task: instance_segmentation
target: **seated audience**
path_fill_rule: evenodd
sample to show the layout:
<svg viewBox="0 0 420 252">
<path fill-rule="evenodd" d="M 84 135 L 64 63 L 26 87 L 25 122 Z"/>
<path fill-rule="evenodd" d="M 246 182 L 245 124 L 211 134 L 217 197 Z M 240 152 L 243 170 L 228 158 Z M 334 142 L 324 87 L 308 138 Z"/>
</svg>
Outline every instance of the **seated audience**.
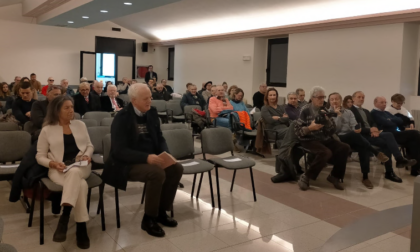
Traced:
<svg viewBox="0 0 420 252">
<path fill-rule="evenodd" d="M 298 102 L 297 95 L 295 92 L 291 92 L 287 94 L 287 98 L 288 102 L 284 109 L 286 114 L 289 118 L 290 120 L 294 120 L 293 121 L 298 119 L 300 114 L 300 109 L 298 106 Z"/>
<path fill-rule="evenodd" d="M 302 109 L 298 120 L 295 127 L 296 133 L 302 146 L 312 152 L 315 156 L 308 169 L 299 179 L 298 184 L 301 190 L 307 190 L 309 187 L 309 179 L 316 180 L 322 169 L 326 166 L 328 162 L 332 161 L 334 165 L 332 170 L 327 179 L 337 190 L 344 190 L 343 184 L 339 182 L 344 178 L 346 168 L 347 158 L 351 150 L 350 146 L 334 139 L 333 135 L 336 131 L 336 127 L 333 118 L 323 117 L 318 117 L 320 110 L 326 110 L 323 106 L 325 98 L 326 98 L 324 88 L 316 86 L 311 89 L 310 96 L 313 102 Z M 318 118 L 322 121 L 317 121 L 317 117 Z"/>
<path fill-rule="evenodd" d="M 103 91 L 105 93 L 107 93 L 107 89 L 109 85 L 113 85 L 113 83 L 111 81 L 107 81 L 105 85 L 105 87 Z"/>
<path fill-rule="evenodd" d="M 225 94 L 225 97 L 228 98 L 229 96 L 228 90 L 228 86 L 227 82 L 223 82 L 223 84 L 222 85 L 225 91 L 224 90 Z"/>
<path fill-rule="evenodd" d="M 75 94 L 74 90 L 68 87 L 69 85 L 69 83 L 67 79 L 62 79 L 64 80 L 61 80 L 60 84 L 64 93 L 68 96 L 71 97 L 75 95 Z"/>
<path fill-rule="evenodd" d="M 96 81 L 95 83 L 94 81 L 93 87 L 93 91 L 91 91 L 91 93 L 97 96 L 101 97 L 102 95 L 103 87 L 103 83 L 101 82 Z"/>
<path fill-rule="evenodd" d="M 416 130 L 409 128 L 404 128 L 405 125 L 403 119 L 393 115 L 385 110 L 387 103 L 385 97 L 375 97 L 374 104 L 375 108 L 371 111 L 372 117 L 378 126 L 378 129 L 383 131 L 392 133 L 396 140 L 398 144 L 406 148 L 408 156 L 417 161 L 417 164 L 411 166 L 411 175 L 415 176 L 419 176 L 420 162 L 420 132 Z"/>
<path fill-rule="evenodd" d="M 30 120 L 31 116 L 31 109 L 33 104 L 36 100 L 33 99 L 33 92 L 31 84 L 29 82 L 21 82 L 18 92 L 20 95 L 13 103 L 12 108 L 12 112 L 15 118 L 19 121 L 21 125 L 23 125 L 28 121 Z"/>
<path fill-rule="evenodd" d="M 14 93 L 16 97 L 20 97 L 20 92 L 19 94 L 20 87 L 23 82 L 27 82 L 30 83 L 30 82 L 29 78 L 25 77 L 23 77 L 20 82 L 14 85 L 13 89 L 13 93 Z M 38 99 L 38 95 L 36 90 L 31 86 L 32 95 L 32 99 L 36 100 Z"/>
<path fill-rule="evenodd" d="M 148 83 L 148 86 L 151 92 L 155 92 L 155 83 L 154 79 L 150 79 Z"/>
<path fill-rule="evenodd" d="M 350 95 L 346 96 L 345 96 L 343 100 L 342 107 L 345 109 L 351 109 L 353 105 L 353 103 L 352 96 Z"/>
<path fill-rule="evenodd" d="M 217 96 L 217 85 L 216 87 L 215 85 L 211 87 L 211 96 L 210 95 L 206 101 L 208 102 L 205 104 L 209 104 L 209 102 L 210 98 L 213 97 Z"/>
<path fill-rule="evenodd" d="M 127 94 L 129 86 L 130 86 L 129 81 L 127 77 L 123 77 L 122 81 L 123 83 L 118 85 L 117 88 L 118 93 L 121 94 Z"/>
<path fill-rule="evenodd" d="M 43 87 L 42 88 L 41 94 L 42 93 L 45 97 L 47 94 L 47 90 L 50 86 L 54 85 L 54 78 L 50 77 L 49 77 L 47 81 L 48 83 L 49 84 Z"/>
<path fill-rule="evenodd" d="M 383 163 L 387 162 L 389 159 L 383 152 L 379 152 L 377 149 L 373 148 L 371 144 L 361 135 L 361 128 L 357 123 L 353 113 L 349 110 L 345 109 L 341 106 L 342 102 L 342 96 L 338 93 L 331 93 L 328 99 L 330 106 L 330 112 L 337 113 L 337 117 L 333 117 L 336 125 L 336 132 L 341 142 L 348 144 L 354 151 L 358 152 L 360 163 L 361 169 L 363 176 L 362 183 L 369 189 L 373 189 L 373 183 L 369 180 L 368 175 L 370 171 L 370 157 L 372 153 Z"/>
<path fill-rule="evenodd" d="M 207 84 L 203 82 L 202 84 L 202 88 L 197 92 L 198 94 L 202 95 L 202 92 L 206 90 L 205 85 Z"/>
<path fill-rule="evenodd" d="M 63 211 L 53 237 L 53 242 L 64 242 L 66 239 L 67 230 L 71 211 L 74 207 L 74 219 L 76 223 L 76 232 L 77 246 L 82 249 L 88 249 L 90 246 L 90 242 L 87 232 L 86 223 L 89 219 L 87 204 L 88 186 L 85 179 L 89 177 L 91 173 L 91 158 L 94 148 L 90 140 L 86 126 L 81 120 L 74 120 L 73 102 L 71 97 L 65 96 L 61 96 L 51 101 L 49 105 L 46 118 L 38 140 L 36 158 L 39 165 L 49 168 L 48 177 L 55 183 L 63 187 L 61 206 L 63 206 Z M 67 166 L 78 161 L 87 161 L 88 165 L 79 167 L 74 167 L 66 172 L 63 171 Z"/>
<path fill-rule="evenodd" d="M 265 125 L 265 129 L 274 130 L 277 132 L 278 140 L 283 139 L 287 131 L 289 124 L 290 124 L 290 120 L 281 105 L 278 105 L 278 91 L 274 88 L 269 88 L 266 93 L 264 101 L 265 105 L 261 108 L 261 117 L 263 118 Z M 275 139 L 275 133 L 270 131 L 269 135 L 271 139 Z"/>
<path fill-rule="evenodd" d="M 152 96 L 153 100 L 163 100 L 167 101 L 171 99 L 172 99 L 172 97 L 164 88 L 163 84 L 159 83 L 160 84 L 157 84 L 155 89 L 156 91 L 152 93 Z"/>
<path fill-rule="evenodd" d="M 161 83 L 164 87 L 164 88 L 170 96 L 172 93 L 174 93 L 174 91 L 172 87 L 168 85 L 167 86 L 167 81 L 166 79 L 162 79 L 161 82 Z"/>
<path fill-rule="evenodd" d="M 206 102 L 212 95 L 211 92 L 212 84 L 211 82 L 207 82 L 206 84 L 205 82 L 204 89 L 206 89 L 202 91 L 201 94 Z"/>
<path fill-rule="evenodd" d="M 238 87 L 235 85 L 231 85 L 233 86 L 229 87 L 227 94 L 228 92 L 228 99 L 231 100 L 235 97 L 234 96 L 235 92 Z"/>
<path fill-rule="evenodd" d="M 249 113 L 249 111 L 243 101 L 244 93 L 242 89 L 240 88 L 236 88 L 235 91 L 235 93 L 233 93 L 233 97 L 230 101 L 234 111 L 245 111 Z"/>
<path fill-rule="evenodd" d="M 100 97 L 91 93 L 90 94 L 90 90 L 89 83 L 85 82 L 84 82 L 79 85 L 79 93 L 77 94 L 73 97 L 74 101 L 74 111 L 78 113 L 82 116 L 87 112 L 92 111 L 101 111 L 101 106 Z"/>
<path fill-rule="evenodd" d="M 204 110 L 204 106 L 206 105 L 204 98 L 199 94 L 197 93 L 197 89 L 196 85 L 192 84 L 188 86 L 188 90 L 189 92 L 183 95 L 183 96 L 180 103 L 183 110 L 186 105 L 199 105 L 201 108 L 201 110 Z"/>
<path fill-rule="evenodd" d="M 13 82 L 9 85 L 9 89 L 12 93 L 14 89 L 14 87 L 15 85 L 19 83 L 20 83 L 21 79 L 21 77 L 19 76 L 15 76 L 14 81 L 15 82 Z M 16 95 L 15 93 L 14 95 Z"/>
<path fill-rule="evenodd" d="M 261 109 L 264 105 L 264 99 L 267 89 L 267 85 L 265 83 L 261 83 L 259 87 L 259 91 L 257 92 L 253 95 L 253 106 L 261 110 Z"/>
<path fill-rule="evenodd" d="M 385 110 L 393 115 L 402 119 L 403 120 L 404 128 L 408 128 L 413 129 L 415 128 L 415 124 L 414 119 L 410 112 L 405 108 L 402 106 L 405 102 L 405 97 L 401 94 L 396 94 L 391 97 L 391 106 L 387 106 Z"/>
<path fill-rule="evenodd" d="M 9 89 L 9 87 L 7 83 L 4 82 L 0 84 L 0 101 L 5 101 L 6 103 L 2 110 L 4 114 L 8 109 L 10 109 L 12 105 L 14 100 L 14 96 L 11 93 Z"/>
<path fill-rule="evenodd" d="M 210 117 L 215 118 L 217 118 L 222 111 L 227 110 L 233 110 L 233 107 L 225 95 L 225 91 L 224 87 L 221 85 L 217 87 L 217 96 L 215 97 L 211 97 L 209 101 L 208 109 L 210 114 Z"/>
<path fill-rule="evenodd" d="M 32 73 L 30 76 L 30 82 L 33 90 L 34 89 L 37 93 L 41 92 L 41 88 L 42 86 L 40 82 L 38 81 L 36 77 L 37 77 L 35 73 Z"/>
<path fill-rule="evenodd" d="M 305 92 L 302 88 L 298 88 L 296 91 L 296 93 L 298 97 L 298 108 L 300 109 L 307 104 L 309 103 L 305 100 Z"/>
<path fill-rule="evenodd" d="M 117 112 L 124 108 L 124 101 L 120 98 L 117 97 L 118 93 L 117 91 L 117 87 L 114 85 L 109 85 L 108 88 L 107 96 L 104 96 L 100 97 L 102 111 L 111 112 Z"/>
<path fill-rule="evenodd" d="M 375 122 L 372 117 L 371 113 L 367 110 L 362 107 L 364 103 L 365 96 L 363 92 L 357 90 L 352 97 L 353 101 L 353 105 L 351 109 L 355 117 L 357 123 L 361 125 L 361 132 L 362 136 L 368 140 L 372 145 L 379 147 L 382 152 L 384 152 L 389 159 L 385 164 L 385 178 L 394 182 L 401 183 L 402 181 L 393 171 L 391 155 L 393 155 L 396 161 L 396 168 L 403 168 L 406 166 L 410 166 L 415 164 L 417 162 L 414 160 L 408 160 L 403 157 L 399 149 L 398 144 L 395 138 L 392 133 L 379 131 Z"/>
<path fill-rule="evenodd" d="M 189 87 L 194 84 L 190 83 L 187 83 L 186 86 L 186 93 L 185 94 L 189 93 Z"/>
<path fill-rule="evenodd" d="M 130 104 L 115 116 L 111 129 L 111 140 L 112 144 L 110 154 L 101 177 L 105 183 L 119 189 L 126 190 L 127 181 L 139 181 L 147 183 L 145 206 L 145 211 L 141 226 L 149 235 L 160 237 L 166 236 L 164 230 L 160 227 L 158 223 L 168 227 L 176 227 L 178 223 L 173 219 L 168 216 L 166 212 L 171 210 L 177 190 L 179 182 L 183 173 L 183 166 L 177 163 L 166 168 L 161 166 L 165 163 L 158 155 L 164 152 L 169 152 L 166 142 L 162 135 L 159 124 L 159 117 L 155 108 L 151 106 L 151 99 L 152 95 L 148 86 L 144 84 L 134 84 L 129 89 L 128 94 L 131 100 Z"/>
<path fill-rule="evenodd" d="M 47 114 L 47 108 L 53 99 L 63 94 L 63 90 L 60 85 L 52 85 L 48 87 L 46 99 L 42 101 L 35 101 L 32 106 L 31 113 L 31 120 L 33 124 L 34 129 L 33 136 L 33 140 L 36 140 L 38 137 L 42 128 L 43 123 L 45 118 Z"/>
</svg>

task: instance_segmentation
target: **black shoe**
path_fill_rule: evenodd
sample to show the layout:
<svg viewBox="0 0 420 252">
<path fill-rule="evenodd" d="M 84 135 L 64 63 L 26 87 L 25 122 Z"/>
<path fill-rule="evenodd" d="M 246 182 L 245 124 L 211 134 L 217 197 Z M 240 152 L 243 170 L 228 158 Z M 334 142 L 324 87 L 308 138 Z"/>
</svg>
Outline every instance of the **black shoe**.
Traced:
<svg viewBox="0 0 420 252">
<path fill-rule="evenodd" d="M 86 249 L 90 248 L 90 241 L 87 233 L 86 222 L 81 222 L 83 223 L 77 223 L 76 230 L 77 246 L 81 249 Z"/>
<path fill-rule="evenodd" d="M 62 242 L 66 241 L 66 235 L 68 227 L 69 217 L 71 216 L 67 215 L 61 215 L 55 232 L 53 237 L 53 241 L 56 242 Z"/>
<path fill-rule="evenodd" d="M 397 168 L 403 168 L 409 166 L 413 166 L 418 162 L 414 159 L 410 159 L 402 158 L 401 160 L 397 160 L 396 165 Z"/>
<path fill-rule="evenodd" d="M 177 221 L 168 216 L 165 211 L 165 213 L 164 214 L 160 214 L 157 218 L 157 222 L 158 222 L 167 227 L 176 227 L 178 225 Z"/>
<path fill-rule="evenodd" d="M 340 190 L 344 190 L 344 188 L 341 184 L 340 181 L 341 180 L 336 178 L 330 174 L 327 178 L 327 182 L 328 181 L 333 184 L 336 189 Z"/>
<path fill-rule="evenodd" d="M 153 218 L 148 217 L 144 217 L 141 224 L 141 228 L 146 231 L 149 235 L 157 237 L 164 237 L 165 235 L 165 233 L 163 229 L 158 225 L 157 221 Z"/>
<path fill-rule="evenodd" d="M 394 182 L 398 183 L 402 183 L 402 179 L 397 176 L 396 176 L 394 172 L 390 172 L 385 174 L 385 178 Z"/>
<path fill-rule="evenodd" d="M 412 168 L 411 171 L 411 176 L 417 177 L 419 175 L 419 171 Z"/>
</svg>

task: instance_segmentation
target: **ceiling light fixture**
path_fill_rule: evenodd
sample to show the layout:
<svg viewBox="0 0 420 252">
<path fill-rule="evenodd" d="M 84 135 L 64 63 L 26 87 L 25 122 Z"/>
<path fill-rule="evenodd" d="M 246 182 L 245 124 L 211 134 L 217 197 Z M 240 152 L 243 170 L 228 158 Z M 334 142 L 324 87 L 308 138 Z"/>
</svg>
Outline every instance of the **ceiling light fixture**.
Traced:
<svg viewBox="0 0 420 252">
<path fill-rule="evenodd" d="M 130 2 L 124 2 L 125 5 L 132 5 L 132 3 Z"/>
<path fill-rule="evenodd" d="M 68 23 L 73 24 L 75 22 L 73 21 L 68 21 Z"/>
<path fill-rule="evenodd" d="M 90 18 L 87 16 L 82 16 L 82 18 L 86 19 Z"/>
<path fill-rule="evenodd" d="M 104 13 L 108 13 L 108 11 L 106 10 L 101 10 L 100 12 Z"/>
</svg>

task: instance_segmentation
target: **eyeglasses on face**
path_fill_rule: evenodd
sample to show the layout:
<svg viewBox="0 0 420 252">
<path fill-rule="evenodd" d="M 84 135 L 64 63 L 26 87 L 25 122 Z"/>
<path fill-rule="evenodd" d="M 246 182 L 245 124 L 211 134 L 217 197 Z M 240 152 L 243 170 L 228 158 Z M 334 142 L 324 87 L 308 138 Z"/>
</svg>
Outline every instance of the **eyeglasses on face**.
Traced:
<svg viewBox="0 0 420 252">
<path fill-rule="evenodd" d="M 55 81 L 53 79 L 49 79 L 48 81 Z"/>
</svg>

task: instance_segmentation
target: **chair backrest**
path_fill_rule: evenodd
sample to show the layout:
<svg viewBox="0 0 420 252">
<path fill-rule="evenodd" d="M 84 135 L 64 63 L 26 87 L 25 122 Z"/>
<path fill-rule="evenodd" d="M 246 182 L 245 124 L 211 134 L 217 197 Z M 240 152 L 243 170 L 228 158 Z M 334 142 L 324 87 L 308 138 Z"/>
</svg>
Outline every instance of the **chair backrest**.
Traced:
<svg viewBox="0 0 420 252">
<path fill-rule="evenodd" d="M 168 124 L 163 124 L 160 126 L 161 128 L 162 133 L 164 131 L 172 130 L 183 129 L 187 129 L 188 131 L 188 125 L 183 123 L 172 123 Z M 191 133 L 190 136 L 191 138 Z"/>
<path fill-rule="evenodd" d="M 33 122 L 29 121 L 25 123 L 24 126 L 24 131 L 25 131 L 31 134 L 34 130 L 34 126 Z"/>
<path fill-rule="evenodd" d="M 186 105 L 184 108 L 184 112 L 187 117 L 188 120 L 191 120 L 192 113 L 194 112 L 191 112 L 195 109 L 197 109 L 201 111 L 202 110 L 200 106 L 198 105 Z"/>
<path fill-rule="evenodd" d="M 80 119 L 80 121 L 84 122 L 86 125 L 86 127 L 94 127 L 99 125 L 97 121 L 98 120 L 90 119 Z"/>
<path fill-rule="evenodd" d="M 102 119 L 105 118 L 110 118 L 112 117 L 110 113 L 109 112 L 97 111 L 90 111 L 85 113 L 83 118 L 86 119 L 92 119 L 97 120 L 99 126 L 99 123 L 100 125 Z"/>
<path fill-rule="evenodd" d="M 90 139 L 90 140 L 94 147 L 94 153 L 104 154 L 103 153 L 103 145 L 102 140 L 103 142 L 103 136 L 110 134 L 110 127 L 108 126 L 98 126 L 94 127 L 88 127 L 88 132 Z"/>
<path fill-rule="evenodd" d="M 254 123 L 256 123 L 261 117 L 261 112 L 256 112 L 252 115 Z"/>
<path fill-rule="evenodd" d="M 111 148 L 111 134 L 107 134 L 102 140 L 103 152 L 103 159 L 104 163 L 105 163 L 109 156 Z"/>
<path fill-rule="evenodd" d="M 278 105 L 282 105 L 285 104 L 286 98 L 284 97 L 280 97 L 279 95 L 278 100 Z"/>
<path fill-rule="evenodd" d="M 120 94 L 118 97 L 123 100 L 125 105 L 128 105 L 130 103 L 130 99 L 128 95 L 129 94 Z"/>
<path fill-rule="evenodd" d="M 36 100 L 41 101 L 42 101 L 46 100 L 46 96 L 45 96 L 42 94 L 38 94 L 38 99 Z"/>
<path fill-rule="evenodd" d="M 173 115 L 176 116 L 183 115 L 183 111 L 179 102 L 167 102 L 166 104 L 166 108 L 169 112 L 169 115 L 172 115 L 172 112 L 170 111 L 173 111 Z"/>
<path fill-rule="evenodd" d="M 194 152 L 194 145 L 193 140 L 191 137 L 191 133 L 189 130 L 183 129 L 174 129 L 176 130 L 164 131 L 162 132 L 163 136 L 165 139 L 170 153 L 173 157 L 177 159 L 186 158 L 192 156 Z"/>
<path fill-rule="evenodd" d="M 166 101 L 162 100 L 152 100 L 151 106 L 154 106 L 158 112 L 166 112 Z"/>
<path fill-rule="evenodd" d="M 74 119 L 81 119 L 81 115 L 79 113 L 75 112 L 74 115 Z"/>
<path fill-rule="evenodd" d="M 10 122 L 0 122 L 0 131 L 18 131 L 20 130 L 18 125 L 16 123 Z"/>
<path fill-rule="evenodd" d="M 0 163 L 12 162 L 21 160 L 28 151 L 31 145 L 31 136 L 28 132 L 24 131 L 10 131 L 6 132 L 0 132 Z"/>
<path fill-rule="evenodd" d="M 101 120 L 101 124 L 99 125 L 104 126 L 111 126 L 114 118 L 112 117 L 110 118 L 104 118 Z"/>
<path fill-rule="evenodd" d="M 234 150 L 232 135 L 232 133 L 230 129 L 222 127 L 216 128 L 210 128 L 204 129 L 201 133 L 201 137 L 202 149 L 204 154 L 218 155 L 223 153 L 230 152 Z"/>
</svg>

